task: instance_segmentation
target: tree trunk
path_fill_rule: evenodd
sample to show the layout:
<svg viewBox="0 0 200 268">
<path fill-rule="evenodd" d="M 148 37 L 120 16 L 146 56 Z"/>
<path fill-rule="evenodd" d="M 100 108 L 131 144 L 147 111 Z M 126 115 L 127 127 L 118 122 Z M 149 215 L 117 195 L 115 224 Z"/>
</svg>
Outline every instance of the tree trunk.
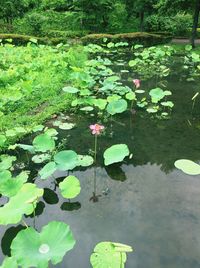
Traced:
<svg viewBox="0 0 200 268">
<path fill-rule="evenodd" d="M 140 31 L 143 32 L 144 28 L 144 11 L 141 11 L 140 16 Z M 200 0 L 199 0 L 199 1 L 200 1 Z"/>
<path fill-rule="evenodd" d="M 197 36 L 197 32 L 198 24 L 200 9 L 200 0 L 196 0 L 195 6 L 195 10 L 194 14 L 193 23 L 192 35 L 191 42 L 193 48 L 195 48 L 195 40 Z"/>
</svg>

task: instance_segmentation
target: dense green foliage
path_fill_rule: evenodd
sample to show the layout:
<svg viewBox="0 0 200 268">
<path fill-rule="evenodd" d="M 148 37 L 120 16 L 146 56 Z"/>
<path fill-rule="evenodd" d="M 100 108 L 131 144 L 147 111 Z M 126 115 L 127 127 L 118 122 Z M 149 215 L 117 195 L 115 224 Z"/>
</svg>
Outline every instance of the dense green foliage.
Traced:
<svg viewBox="0 0 200 268">
<path fill-rule="evenodd" d="M 160 32 L 166 32 L 176 36 L 187 36 L 192 32 L 193 16 L 199 7 L 196 6 L 197 0 L 188 1 L 184 0 L 147 0 L 143 1 L 137 0 L 92 0 L 58 0 L 60 1 L 44 0 L 40 1 L 36 0 L 19 0 L 15 1 L 1 1 L 0 18 L 2 19 L 1 32 L 11 32 L 39 36 L 62 37 L 69 37 L 82 36 L 89 32 L 108 32 L 112 33 L 141 31 Z"/>
</svg>

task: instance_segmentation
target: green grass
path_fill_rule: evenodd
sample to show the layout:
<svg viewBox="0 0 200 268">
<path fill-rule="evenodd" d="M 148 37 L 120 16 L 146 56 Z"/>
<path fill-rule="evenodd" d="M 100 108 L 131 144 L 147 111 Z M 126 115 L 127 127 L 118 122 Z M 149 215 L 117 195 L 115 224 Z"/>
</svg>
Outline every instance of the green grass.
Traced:
<svg viewBox="0 0 200 268">
<path fill-rule="evenodd" d="M 80 66 L 80 62 L 84 66 L 84 62 L 87 57 L 78 47 L 78 57 L 75 57 L 77 50 L 75 47 L 67 51 L 65 47 L 52 47 L 42 45 L 38 46 L 30 44 L 24 47 L 16 47 L 10 44 L 0 46 L 0 101 L 0 135 L 5 134 L 7 130 L 11 130 L 16 127 L 26 127 L 27 133 L 31 131 L 33 127 L 41 123 L 55 113 L 65 110 L 69 110 L 71 106 L 72 96 L 63 92 L 62 88 L 66 85 L 71 83 L 70 77 L 73 72 L 73 67 Z M 8 143 L 14 141 L 23 135 L 20 133 L 13 137 L 7 137 Z M 81 53 L 83 53 L 81 62 Z"/>
</svg>

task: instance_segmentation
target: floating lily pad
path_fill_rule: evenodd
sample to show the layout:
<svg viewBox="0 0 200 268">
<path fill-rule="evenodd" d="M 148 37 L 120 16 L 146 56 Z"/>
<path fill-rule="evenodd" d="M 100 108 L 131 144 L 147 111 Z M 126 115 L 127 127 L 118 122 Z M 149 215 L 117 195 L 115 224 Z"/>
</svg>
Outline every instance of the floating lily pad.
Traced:
<svg viewBox="0 0 200 268">
<path fill-rule="evenodd" d="M 136 90 L 135 89 L 135 93 L 141 94 L 145 93 L 145 91 L 140 89 Z"/>
<path fill-rule="evenodd" d="M 174 103 L 170 101 L 165 101 L 167 102 L 161 102 L 161 106 L 162 104 L 163 106 L 173 108 L 174 104 Z"/>
<path fill-rule="evenodd" d="M 46 134 L 41 134 L 34 138 L 33 143 L 33 147 L 34 145 L 35 151 L 43 152 L 52 151 L 53 151 L 55 147 L 55 143 L 54 139 L 50 136 Z"/>
<path fill-rule="evenodd" d="M 79 109 L 82 111 L 89 112 L 94 110 L 94 108 L 90 106 L 86 106 L 82 108 Z"/>
<path fill-rule="evenodd" d="M 159 108 L 160 107 L 149 107 L 148 109 L 147 107 L 147 112 L 150 113 L 157 113 Z"/>
<path fill-rule="evenodd" d="M 75 240 L 69 226 L 62 222 L 52 221 L 47 225 L 43 227 L 41 233 L 38 233 L 34 228 L 30 227 L 26 229 L 19 232 L 12 242 L 11 247 L 11 254 L 17 261 L 20 267 L 32 267 L 45 268 L 49 267 L 49 261 L 51 261 L 53 265 L 55 265 L 61 262 L 65 254 L 74 247 L 76 241 Z"/>
<path fill-rule="evenodd" d="M 60 129 L 65 130 L 69 130 L 73 128 L 74 128 L 75 124 L 71 123 L 61 123 L 59 126 Z"/>
<path fill-rule="evenodd" d="M 16 161 L 17 158 L 14 156 L 5 155 L 1 155 L 0 158 L 1 162 L 0 163 L 0 171 L 5 170 L 6 170 L 12 167 L 12 163 L 15 161 Z"/>
<path fill-rule="evenodd" d="M 125 157 L 129 155 L 129 153 L 130 153 L 127 145 L 125 144 L 116 144 L 118 145 L 114 145 L 105 150 L 104 155 L 104 163 L 106 166 L 111 164 L 123 161 Z"/>
<path fill-rule="evenodd" d="M 47 128 L 49 129 L 45 130 L 45 133 L 50 136 L 53 137 L 57 136 L 58 134 L 57 130 L 53 128 Z"/>
<path fill-rule="evenodd" d="M 134 92 L 130 92 L 126 94 L 126 99 L 131 100 L 135 100 L 136 98 L 136 96 Z"/>
<path fill-rule="evenodd" d="M 131 247 L 123 244 L 110 242 L 102 242 L 98 244 L 97 244 L 95 248 L 94 249 L 94 253 L 91 255 L 90 260 L 91 263 L 93 268 L 124 268 L 125 263 L 127 258 L 126 257 L 126 252 L 131 252 L 133 251 Z"/>
<path fill-rule="evenodd" d="M 88 155 L 78 155 L 78 166 L 80 166 L 87 167 L 92 165 L 94 161 L 93 157 L 92 157 Z"/>
<path fill-rule="evenodd" d="M 56 163 L 54 162 L 50 162 L 47 164 L 40 170 L 39 175 L 40 175 L 42 180 L 44 180 L 51 176 L 55 172 L 57 168 L 56 167 Z"/>
<path fill-rule="evenodd" d="M 59 187 L 61 191 L 62 196 L 69 199 L 74 198 L 80 193 L 81 189 L 80 183 L 78 179 L 74 176 L 67 176 L 59 185 Z"/>
<path fill-rule="evenodd" d="M 32 214 L 34 210 L 34 205 L 37 201 L 43 194 L 43 189 L 39 189 L 35 184 L 27 183 L 21 187 L 21 188 L 16 195 L 10 198 L 9 202 L 2 207 L 0 207 L 0 224 L 6 225 L 9 224 L 16 224 L 21 221 L 23 214 L 28 215 Z"/>
<path fill-rule="evenodd" d="M 78 161 L 78 156 L 75 151 L 70 150 L 66 150 L 58 153 L 54 156 L 54 160 L 57 165 L 57 169 L 62 170 L 70 170 L 74 169 L 77 165 Z"/>
<path fill-rule="evenodd" d="M 149 94 L 151 97 L 153 103 L 157 103 L 161 100 L 166 96 L 165 92 L 160 88 L 154 88 L 156 89 L 152 89 L 149 93 Z"/>
<path fill-rule="evenodd" d="M 42 163 L 50 159 L 51 157 L 51 155 L 47 154 L 38 154 L 40 155 L 36 155 L 32 157 L 32 161 L 35 163 Z"/>
<path fill-rule="evenodd" d="M 123 99 L 118 99 L 120 100 L 110 102 L 107 106 L 107 112 L 112 115 L 113 115 L 120 113 L 124 113 L 122 112 L 126 111 L 127 107 L 128 106 L 126 101 Z"/>
<path fill-rule="evenodd" d="M 199 175 L 200 173 L 200 165 L 190 160 L 185 159 L 182 159 L 178 160 L 174 163 L 175 167 L 181 170 L 185 173 L 189 175 Z"/>
<path fill-rule="evenodd" d="M 33 127 L 33 132 L 43 131 L 42 130 L 44 129 L 44 125 L 37 125 Z"/>
<path fill-rule="evenodd" d="M 35 152 L 34 146 L 30 145 L 22 144 L 16 144 L 16 147 L 18 147 L 24 150 L 28 151 L 32 154 L 36 153 Z"/>
<path fill-rule="evenodd" d="M 11 197 L 15 195 L 16 195 L 23 185 L 27 180 L 28 179 L 28 175 L 27 172 L 24 171 L 20 173 L 17 177 L 13 178 L 11 172 L 7 170 L 5 170 L 0 172 L 0 193 L 4 196 Z"/>
<path fill-rule="evenodd" d="M 78 89 L 74 87 L 68 86 L 66 87 L 65 88 L 64 86 L 63 91 L 69 93 L 74 94 L 80 91 L 78 90 L 80 89 Z"/>
</svg>

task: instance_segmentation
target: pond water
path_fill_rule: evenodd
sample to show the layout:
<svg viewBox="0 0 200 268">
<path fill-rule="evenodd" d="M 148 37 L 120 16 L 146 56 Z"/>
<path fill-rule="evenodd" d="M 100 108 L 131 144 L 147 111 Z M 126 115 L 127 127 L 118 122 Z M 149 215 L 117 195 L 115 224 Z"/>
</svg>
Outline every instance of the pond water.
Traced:
<svg viewBox="0 0 200 268">
<path fill-rule="evenodd" d="M 55 267 L 60 268 L 90 268 L 89 259 L 95 245 L 102 241 L 120 242 L 131 246 L 136 250 L 128 255 L 127 268 L 200 268 L 200 176 L 187 176 L 173 166 L 176 159 L 186 158 L 198 162 L 200 158 L 200 124 L 199 103 L 197 102 L 192 112 L 191 98 L 198 89 L 198 82 L 190 83 L 181 78 L 181 74 L 177 72 L 168 78 L 168 87 L 173 93 L 172 99 L 175 105 L 170 120 L 164 120 L 154 119 L 144 112 L 138 111 L 133 115 L 128 112 L 120 116 L 114 118 L 113 122 L 103 123 L 106 127 L 105 134 L 99 137 L 97 168 L 92 167 L 71 172 L 80 179 L 82 189 L 79 196 L 69 202 L 60 195 L 52 179 L 42 182 L 36 177 L 36 183 L 41 187 L 46 188 L 44 197 L 40 204 L 40 214 L 36 219 L 36 228 L 40 231 L 42 226 L 53 220 L 63 221 L 70 225 L 77 242 L 75 248 L 67 253 L 62 263 Z M 94 138 L 91 134 L 88 127 L 91 123 L 96 123 L 97 119 L 88 115 L 71 115 L 71 120 L 76 122 L 77 127 L 69 131 L 59 131 L 59 139 L 67 138 L 66 148 L 74 150 L 80 154 L 87 154 L 89 149 L 93 148 Z M 133 154 L 132 159 L 126 159 L 123 163 L 104 168 L 102 156 L 103 151 L 110 146 L 118 143 L 126 143 Z M 3 255 L 9 253 L 9 242 L 21 225 L 15 227 L 1 227 L 0 235 L 1 241 L 1 251 L 0 259 L 3 260 Z M 30 164 L 34 176 L 41 166 Z M 142 87 L 156 86 L 153 78 Z M 57 172 L 54 176 L 58 178 L 66 177 L 66 173 Z M 25 219 L 28 224 L 33 225 L 33 217 Z M 122 80 L 126 83 L 126 76 L 132 76 L 132 73 L 122 75 Z M 26 157 L 22 152 L 21 159 Z M 120 71 L 120 65 L 115 69 Z"/>
</svg>

